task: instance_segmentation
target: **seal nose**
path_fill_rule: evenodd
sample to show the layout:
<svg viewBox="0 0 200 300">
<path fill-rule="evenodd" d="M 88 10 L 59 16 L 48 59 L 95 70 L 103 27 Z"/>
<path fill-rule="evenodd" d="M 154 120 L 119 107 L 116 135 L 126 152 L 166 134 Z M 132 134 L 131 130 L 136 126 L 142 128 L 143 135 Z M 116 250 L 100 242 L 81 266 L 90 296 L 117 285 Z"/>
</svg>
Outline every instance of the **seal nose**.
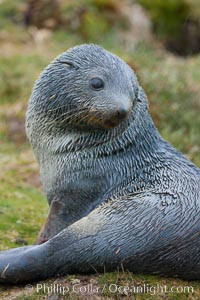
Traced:
<svg viewBox="0 0 200 300">
<path fill-rule="evenodd" d="M 120 120 L 124 120 L 127 116 L 129 112 L 128 109 L 127 109 L 124 107 L 120 107 L 117 111 L 116 118 L 118 118 Z"/>
<path fill-rule="evenodd" d="M 118 126 L 121 123 L 127 118 L 130 112 L 131 108 L 129 105 L 121 105 L 117 107 L 113 110 L 111 114 L 110 112 L 109 118 L 106 120 L 105 125 L 106 127 L 111 128 Z"/>
</svg>

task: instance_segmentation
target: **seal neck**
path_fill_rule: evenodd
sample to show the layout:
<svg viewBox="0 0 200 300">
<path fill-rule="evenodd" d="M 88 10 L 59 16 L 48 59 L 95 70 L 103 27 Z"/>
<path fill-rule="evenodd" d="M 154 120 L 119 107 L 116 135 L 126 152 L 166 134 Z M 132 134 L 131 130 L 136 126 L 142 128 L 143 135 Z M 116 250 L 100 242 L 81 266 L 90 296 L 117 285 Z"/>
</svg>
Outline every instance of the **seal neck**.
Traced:
<svg viewBox="0 0 200 300">
<path fill-rule="evenodd" d="M 95 159 L 108 156 L 119 155 L 122 153 L 132 152 L 132 156 L 135 161 L 138 160 L 138 163 L 144 161 L 149 157 L 149 161 L 153 155 L 161 145 L 162 139 L 155 126 L 150 115 L 149 114 L 147 106 L 142 105 L 138 105 L 132 112 L 127 121 L 122 124 L 113 130 L 84 132 L 80 134 L 80 132 L 69 132 L 52 136 L 54 137 L 50 139 L 54 142 L 50 148 L 53 155 L 61 154 L 66 155 L 71 153 L 74 156 L 78 155 L 84 158 L 91 157 L 95 158 Z"/>
<path fill-rule="evenodd" d="M 135 160 L 142 161 L 143 158 L 151 156 L 161 145 L 160 143 L 162 139 L 154 125 L 154 124 L 148 111 L 148 104 L 145 94 L 141 88 L 138 95 L 138 100 L 128 119 L 119 126 L 113 129 L 95 130 L 84 131 L 72 130 L 64 128 L 62 130 L 55 127 L 49 127 L 45 126 L 44 121 L 45 120 L 39 121 L 39 117 L 35 118 L 36 122 L 30 124 L 27 122 L 29 126 L 29 138 L 38 161 L 43 160 L 45 154 L 45 161 L 48 162 L 48 157 L 51 159 L 60 155 L 70 155 L 70 153 L 76 157 L 76 155 L 87 158 L 88 155 L 95 158 L 118 154 L 124 152 L 131 151 Z M 37 130 L 42 122 L 45 127 L 43 130 Z"/>
</svg>

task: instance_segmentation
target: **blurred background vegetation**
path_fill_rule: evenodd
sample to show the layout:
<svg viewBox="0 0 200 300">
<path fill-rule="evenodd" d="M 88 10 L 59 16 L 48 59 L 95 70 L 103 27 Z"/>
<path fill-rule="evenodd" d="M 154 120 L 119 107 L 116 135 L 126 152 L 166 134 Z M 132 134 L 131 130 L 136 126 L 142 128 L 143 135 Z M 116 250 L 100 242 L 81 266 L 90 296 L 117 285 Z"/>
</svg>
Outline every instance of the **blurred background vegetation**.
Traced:
<svg viewBox="0 0 200 300">
<path fill-rule="evenodd" d="M 39 177 L 39 171 L 26 137 L 24 127 L 24 120 L 27 103 L 34 81 L 45 66 L 56 56 L 70 47 L 83 43 L 97 43 L 102 45 L 107 49 L 123 58 L 136 72 L 142 85 L 147 93 L 150 103 L 150 110 L 157 127 L 164 137 L 200 167 L 200 90 L 199 86 L 200 74 L 200 0 L 127 0 L 123 1 L 103 0 L 0 0 L 0 165 L 0 250 L 21 245 L 33 243 L 45 219 L 48 209 L 46 201 L 42 193 L 42 189 Z M 153 299 L 200 299 L 200 295 L 180 295 L 161 296 Z M 155 282 L 159 280 L 166 283 L 165 279 L 145 277 L 133 277 L 140 282 Z M 105 275 L 100 279 L 110 281 L 115 275 Z M 129 280 L 127 275 L 118 276 L 118 280 Z M 179 281 L 169 280 L 168 283 L 179 284 Z M 29 295 L 29 299 L 44 299 L 33 297 Z M 144 295 L 136 299 L 147 299 Z"/>
</svg>

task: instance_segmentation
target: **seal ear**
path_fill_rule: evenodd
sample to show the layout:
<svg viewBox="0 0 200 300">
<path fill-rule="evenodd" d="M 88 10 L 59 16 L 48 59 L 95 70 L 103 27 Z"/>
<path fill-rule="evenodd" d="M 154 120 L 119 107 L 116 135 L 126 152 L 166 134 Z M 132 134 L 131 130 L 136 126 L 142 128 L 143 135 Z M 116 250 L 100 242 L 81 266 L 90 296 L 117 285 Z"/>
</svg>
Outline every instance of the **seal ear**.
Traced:
<svg viewBox="0 0 200 300">
<path fill-rule="evenodd" d="M 64 60 L 66 61 L 57 60 L 58 63 L 64 64 L 69 68 L 78 68 L 76 67 L 75 66 L 71 61 L 68 61 Z"/>
</svg>

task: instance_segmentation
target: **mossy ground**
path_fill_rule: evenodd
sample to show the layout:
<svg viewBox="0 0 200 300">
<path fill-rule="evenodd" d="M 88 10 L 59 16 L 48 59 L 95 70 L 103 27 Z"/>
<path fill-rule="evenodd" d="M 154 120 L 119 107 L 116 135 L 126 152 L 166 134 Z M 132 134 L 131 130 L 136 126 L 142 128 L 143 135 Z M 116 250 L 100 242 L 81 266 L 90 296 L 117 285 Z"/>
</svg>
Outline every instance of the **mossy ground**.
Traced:
<svg viewBox="0 0 200 300">
<path fill-rule="evenodd" d="M 1 44 L 0 51 L 0 160 L 1 167 L 0 172 L 0 250 L 19 246 L 16 242 L 24 239 L 29 244 L 33 243 L 45 219 L 48 208 L 39 180 L 39 171 L 31 150 L 25 136 L 24 121 L 26 107 L 33 83 L 43 68 L 57 55 L 71 46 L 85 42 L 82 36 L 62 29 L 54 32 L 44 33 L 43 41 L 37 42 L 31 30 L 26 29 L 10 17 L 16 10 L 17 5 L 24 1 L 3 1 L 0 5 Z M 124 59 L 136 69 L 141 84 L 148 94 L 150 102 L 150 108 L 153 118 L 163 137 L 184 153 L 195 163 L 200 167 L 200 91 L 199 87 L 200 73 L 200 56 L 196 56 L 185 59 L 176 57 L 162 50 L 155 45 L 140 41 L 134 51 L 124 52 L 123 46 L 118 39 L 116 30 L 110 30 L 104 37 L 94 40 Z M 98 275 L 84 276 L 78 275 L 45 281 L 48 286 L 54 281 L 64 285 L 71 284 L 76 278 L 80 279 L 82 286 L 90 283 L 102 287 L 106 284 L 104 291 L 96 295 L 77 294 L 72 292 L 64 297 L 60 295 L 58 299 L 107 299 L 111 298 L 120 299 L 125 296 L 129 299 L 200 299 L 200 282 L 187 282 L 176 279 L 167 279 L 154 276 L 136 275 L 130 273 L 117 272 Z M 109 292 L 108 285 L 114 284 L 126 286 L 150 284 L 149 286 L 165 285 L 169 286 L 193 286 L 195 292 L 181 293 L 141 294 L 124 294 Z M 24 289 L 24 285 L 0 287 L 0 299 L 47 299 L 48 295 L 43 292 L 36 293 L 36 283 L 33 289 Z M 93 42 L 92 37 L 88 37 L 87 41 Z"/>
</svg>

